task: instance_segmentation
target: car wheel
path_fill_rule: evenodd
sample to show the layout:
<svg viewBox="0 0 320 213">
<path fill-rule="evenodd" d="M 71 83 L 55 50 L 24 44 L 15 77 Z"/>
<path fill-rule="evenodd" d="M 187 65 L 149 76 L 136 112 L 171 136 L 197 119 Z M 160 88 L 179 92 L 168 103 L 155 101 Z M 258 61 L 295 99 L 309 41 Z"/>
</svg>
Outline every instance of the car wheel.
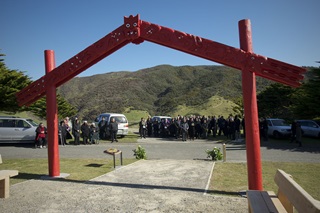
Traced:
<svg viewBox="0 0 320 213">
<path fill-rule="evenodd" d="M 274 138 L 279 139 L 280 137 L 281 136 L 279 132 L 275 131 L 273 133 Z"/>
</svg>

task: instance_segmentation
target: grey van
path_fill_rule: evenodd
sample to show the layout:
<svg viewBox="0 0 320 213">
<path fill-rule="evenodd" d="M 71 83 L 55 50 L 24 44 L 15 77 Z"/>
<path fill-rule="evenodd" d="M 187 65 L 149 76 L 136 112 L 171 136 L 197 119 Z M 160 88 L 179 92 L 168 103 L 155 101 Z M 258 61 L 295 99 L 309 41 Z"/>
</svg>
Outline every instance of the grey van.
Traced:
<svg viewBox="0 0 320 213">
<path fill-rule="evenodd" d="M 27 142 L 34 143 L 36 135 L 36 129 L 39 125 L 31 119 L 27 118 L 23 118 L 6 116 L 0 116 L 0 143 L 8 143 Z"/>
<path fill-rule="evenodd" d="M 106 133 L 108 138 L 110 135 L 108 124 L 109 126 L 110 122 L 110 121 L 113 117 L 118 124 L 118 130 L 117 135 L 121 137 L 123 137 L 128 134 L 128 121 L 125 115 L 117 113 L 102 113 L 95 119 L 95 123 L 96 123 L 98 127 L 98 124 L 102 119 L 104 116 L 106 123 L 107 121 L 107 129 Z"/>
</svg>

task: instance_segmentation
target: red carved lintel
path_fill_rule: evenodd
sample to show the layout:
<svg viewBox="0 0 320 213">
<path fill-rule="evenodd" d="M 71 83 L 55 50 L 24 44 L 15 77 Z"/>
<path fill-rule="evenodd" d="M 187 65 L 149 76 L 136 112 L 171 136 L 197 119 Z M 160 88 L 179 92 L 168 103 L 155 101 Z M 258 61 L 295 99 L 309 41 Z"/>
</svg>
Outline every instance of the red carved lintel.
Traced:
<svg viewBox="0 0 320 213">
<path fill-rule="evenodd" d="M 240 49 L 236 48 L 216 42 L 196 36 L 154 24 L 142 21 L 141 28 L 141 37 L 145 40 L 165 46 L 197 56 L 206 59 L 232 67 L 241 70 L 245 69 L 254 72 L 258 75 L 265 78 L 291 86 L 296 87 L 300 85 L 303 78 L 303 75 L 306 70 L 303 68 L 265 57 L 252 53 L 248 53 Z"/>
<path fill-rule="evenodd" d="M 140 23 L 138 15 L 134 17 L 130 16 L 129 18 L 125 17 L 125 23 L 118 28 L 90 46 L 85 49 L 62 64 L 53 70 L 49 73 L 34 82 L 16 94 L 17 99 L 20 106 L 27 105 L 31 104 L 40 98 L 45 95 L 46 86 L 50 85 L 54 85 L 57 87 L 68 81 L 94 64 L 131 42 L 137 42 L 140 35 L 139 29 Z"/>
<path fill-rule="evenodd" d="M 124 24 L 95 43 L 85 49 L 33 83 L 16 94 L 19 105 L 29 105 L 40 98 L 45 95 L 46 85 L 54 85 L 57 87 L 61 85 L 104 58 L 131 42 L 135 44 L 139 44 L 145 40 L 165 46 L 199 57 L 229 66 L 241 70 L 245 69 L 255 73 L 260 76 L 265 78 L 291 86 L 296 87 L 300 85 L 305 69 L 273 59 L 265 57 L 252 53 L 248 53 L 240 49 L 229 46 L 203 38 L 165 27 L 140 20 L 138 15 L 132 16 L 124 17 Z"/>
</svg>

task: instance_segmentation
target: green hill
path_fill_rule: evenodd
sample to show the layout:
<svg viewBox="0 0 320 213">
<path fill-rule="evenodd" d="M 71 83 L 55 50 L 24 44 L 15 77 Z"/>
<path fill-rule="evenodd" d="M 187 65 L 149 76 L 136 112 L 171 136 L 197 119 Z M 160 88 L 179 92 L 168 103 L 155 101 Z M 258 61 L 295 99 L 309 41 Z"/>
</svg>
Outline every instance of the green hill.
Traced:
<svg viewBox="0 0 320 213">
<path fill-rule="evenodd" d="M 74 78 L 60 87 L 58 91 L 63 97 L 78 109 L 78 115 L 85 119 L 92 119 L 102 112 L 112 112 L 127 113 L 131 110 L 135 110 L 147 112 L 151 115 L 171 115 L 171 116 L 192 114 L 217 115 L 227 115 L 232 113 L 233 100 L 242 97 L 241 82 L 241 71 L 225 66 L 179 66 L 161 65 L 155 67 L 143 69 L 133 72 L 115 72 L 85 77 L 78 77 Z M 260 91 L 273 82 L 257 77 L 257 91 Z"/>
</svg>

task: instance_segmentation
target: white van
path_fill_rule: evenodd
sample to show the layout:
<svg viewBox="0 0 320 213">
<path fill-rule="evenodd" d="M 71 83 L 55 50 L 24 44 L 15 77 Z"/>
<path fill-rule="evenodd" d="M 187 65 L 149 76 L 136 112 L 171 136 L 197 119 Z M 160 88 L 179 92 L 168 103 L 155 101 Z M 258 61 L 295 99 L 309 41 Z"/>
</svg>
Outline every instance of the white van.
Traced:
<svg viewBox="0 0 320 213">
<path fill-rule="evenodd" d="M 123 137 L 128 134 L 128 125 L 129 127 L 128 121 L 125 115 L 116 113 L 101 113 L 95 120 L 97 127 L 99 123 L 102 119 L 104 116 L 106 123 L 107 121 L 107 129 L 106 133 L 108 138 L 110 136 L 109 127 L 110 121 L 113 117 L 118 124 L 118 130 L 117 135 L 121 137 Z"/>
<path fill-rule="evenodd" d="M 8 116 L 0 116 L 0 143 L 10 143 L 25 142 L 34 143 L 36 135 L 36 129 L 39 125 L 31 119 Z"/>
<path fill-rule="evenodd" d="M 162 119 L 166 119 L 170 121 L 171 123 L 172 117 L 166 116 L 153 116 L 152 118 L 152 122 L 157 121 L 158 121 L 159 124 L 162 120 Z"/>
</svg>

